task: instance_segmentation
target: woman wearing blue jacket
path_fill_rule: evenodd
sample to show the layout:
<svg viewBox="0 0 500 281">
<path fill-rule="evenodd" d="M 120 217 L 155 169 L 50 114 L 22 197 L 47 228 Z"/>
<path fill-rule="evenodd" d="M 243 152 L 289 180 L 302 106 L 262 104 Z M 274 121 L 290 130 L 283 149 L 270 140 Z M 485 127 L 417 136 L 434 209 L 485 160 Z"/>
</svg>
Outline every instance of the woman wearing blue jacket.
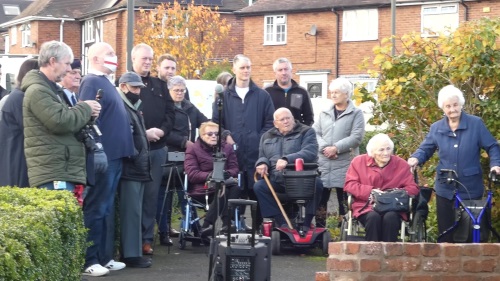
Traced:
<svg viewBox="0 0 500 281">
<path fill-rule="evenodd" d="M 437 173 L 435 183 L 438 229 L 440 234 L 453 225 L 454 221 L 454 185 L 440 180 L 443 176 L 440 170 L 447 169 L 456 171 L 459 180 L 463 185 L 458 187 L 458 192 L 462 199 L 480 199 L 484 192 L 484 187 L 480 162 L 480 150 L 484 149 L 490 157 L 490 170 L 500 174 L 500 149 L 497 141 L 488 130 L 483 122 L 479 117 L 467 114 L 462 111 L 465 100 L 462 92 L 453 85 L 449 85 L 440 90 L 438 97 L 438 106 L 443 110 L 445 117 L 431 125 L 430 131 L 416 152 L 412 154 L 408 160 L 408 164 L 413 168 L 417 165 L 423 165 L 438 149 L 439 162 L 436 169 Z M 442 242 L 452 242 L 452 235 L 444 236 Z"/>
</svg>

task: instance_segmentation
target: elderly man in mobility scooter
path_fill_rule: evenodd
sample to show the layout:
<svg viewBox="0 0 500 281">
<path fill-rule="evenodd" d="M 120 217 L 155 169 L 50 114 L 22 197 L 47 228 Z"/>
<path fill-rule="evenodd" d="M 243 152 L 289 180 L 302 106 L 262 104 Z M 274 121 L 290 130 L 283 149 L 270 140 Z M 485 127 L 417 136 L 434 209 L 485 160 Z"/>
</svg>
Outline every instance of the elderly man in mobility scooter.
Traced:
<svg viewBox="0 0 500 281">
<path fill-rule="evenodd" d="M 312 220 L 319 202 L 323 186 L 320 179 L 313 176 L 316 184 L 309 186 L 316 189 L 313 197 L 305 203 L 306 210 L 303 222 L 298 225 L 293 226 L 285 219 L 286 215 L 279 204 L 273 196 L 272 188 L 277 194 L 286 194 L 284 171 L 289 163 L 295 163 L 295 160 L 300 158 L 307 163 L 317 163 L 317 157 L 318 145 L 315 132 L 312 128 L 294 120 L 293 116 L 289 109 L 285 108 L 278 108 L 274 114 L 274 124 L 275 128 L 270 129 L 261 137 L 259 149 L 259 158 L 256 163 L 256 173 L 260 175 L 263 179 L 256 181 L 254 187 L 254 191 L 258 200 L 261 212 L 264 218 L 273 218 L 277 229 L 283 233 L 289 234 L 293 244 L 302 241 L 308 244 L 313 244 L 316 237 L 324 231 L 315 229 L 310 229 Z M 266 182 L 268 173 L 270 176 L 270 185 Z M 302 240 L 308 236 L 307 241 Z M 302 188 L 309 188 L 305 186 Z"/>
</svg>

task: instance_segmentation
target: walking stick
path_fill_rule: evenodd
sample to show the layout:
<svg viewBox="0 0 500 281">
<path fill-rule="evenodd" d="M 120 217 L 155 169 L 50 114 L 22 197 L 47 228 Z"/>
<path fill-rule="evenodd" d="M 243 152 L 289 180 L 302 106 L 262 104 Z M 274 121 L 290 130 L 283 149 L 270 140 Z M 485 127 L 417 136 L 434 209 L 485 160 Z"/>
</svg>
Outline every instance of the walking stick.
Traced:
<svg viewBox="0 0 500 281">
<path fill-rule="evenodd" d="M 274 198 L 279 208 L 287 223 L 288 226 L 292 231 L 294 228 L 291 223 L 277 195 L 269 180 L 267 175 L 264 175 L 263 177 Z M 257 173 L 255 173 L 254 176 L 254 180 L 257 181 Z"/>
</svg>

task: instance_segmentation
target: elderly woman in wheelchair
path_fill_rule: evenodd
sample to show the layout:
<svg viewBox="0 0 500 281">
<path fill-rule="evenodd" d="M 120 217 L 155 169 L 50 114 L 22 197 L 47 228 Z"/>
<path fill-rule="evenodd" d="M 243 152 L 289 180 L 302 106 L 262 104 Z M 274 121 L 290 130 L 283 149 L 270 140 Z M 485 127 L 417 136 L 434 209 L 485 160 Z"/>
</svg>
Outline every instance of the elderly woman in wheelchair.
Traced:
<svg viewBox="0 0 500 281">
<path fill-rule="evenodd" d="M 222 228 L 229 227 L 223 224 L 227 221 L 223 218 L 227 215 L 227 200 L 239 198 L 240 191 L 237 185 L 237 181 L 239 170 L 235 151 L 232 146 L 223 141 L 221 145 L 221 152 L 223 152 L 226 159 L 224 169 L 225 189 L 220 191 L 219 194 L 215 195 L 215 188 L 210 188 L 215 185 L 212 179 L 212 175 L 214 168 L 214 154 L 217 149 L 219 131 L 219 125 L 213 122 L 205 122 L 200 125 L 199 132 L 200 136 L 195 143 L 187 148 L 185 156 L 184 168 L 188 178 L 189 185 L 188 192 L 190 196 L 200 202 L 209 201 L 205 204 L 210 204 L 201 231 L 201 236 L 209 236 L 213 230 L 213 224 L 216 222 L 218 215 L 221 215 L 223 223 Z M 217 204 L 218 208 L 215 208 L 216 200 L 213 199 L 216 195 L 218 197 Z"/>
<path fill-rule="evenodd" d="M 406 161 L 399 157 L 393 154 L 394 142 L 385 134 L 377 134 L 369 140 L 366 148 L 367 154 L 360 155 L 354 158 L 347 172 L 344 191 L 352 195 L 353 201 L 351 206 L 353 218 L 360 222 L 365 227 L 365 240 L 372 241 L 395 242 L 397 239 L 402 220 L 407 220 L 407 213 L 390 210 L 383 212 L 378 212 L 374 210 L 372 197 L 374 197 L 373 193 L 381 194 L 394 190 L 405 190 L 409 196 L 416 196 L 419 191 L 411 173 L 410 168 Z"/>
</svg>

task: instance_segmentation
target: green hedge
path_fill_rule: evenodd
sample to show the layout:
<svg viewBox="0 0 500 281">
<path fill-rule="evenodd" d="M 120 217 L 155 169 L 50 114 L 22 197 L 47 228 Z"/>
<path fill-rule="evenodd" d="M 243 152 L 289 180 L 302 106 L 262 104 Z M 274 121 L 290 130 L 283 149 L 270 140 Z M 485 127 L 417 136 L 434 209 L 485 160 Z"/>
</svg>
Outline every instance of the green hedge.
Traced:
<svg viewBox="0 0 500 281">
<path fill-rule="evenodd" d="M 85 255 L 86 245 L 86 230 L 83 223 L 83 216 L 81 208 L 77 203 L 72 193 L 65 191 L 53 191 L 42 189 L 1 187 L 0 195 L 0 280 L 81 280 L 81 273 Z"/>
</svg>

